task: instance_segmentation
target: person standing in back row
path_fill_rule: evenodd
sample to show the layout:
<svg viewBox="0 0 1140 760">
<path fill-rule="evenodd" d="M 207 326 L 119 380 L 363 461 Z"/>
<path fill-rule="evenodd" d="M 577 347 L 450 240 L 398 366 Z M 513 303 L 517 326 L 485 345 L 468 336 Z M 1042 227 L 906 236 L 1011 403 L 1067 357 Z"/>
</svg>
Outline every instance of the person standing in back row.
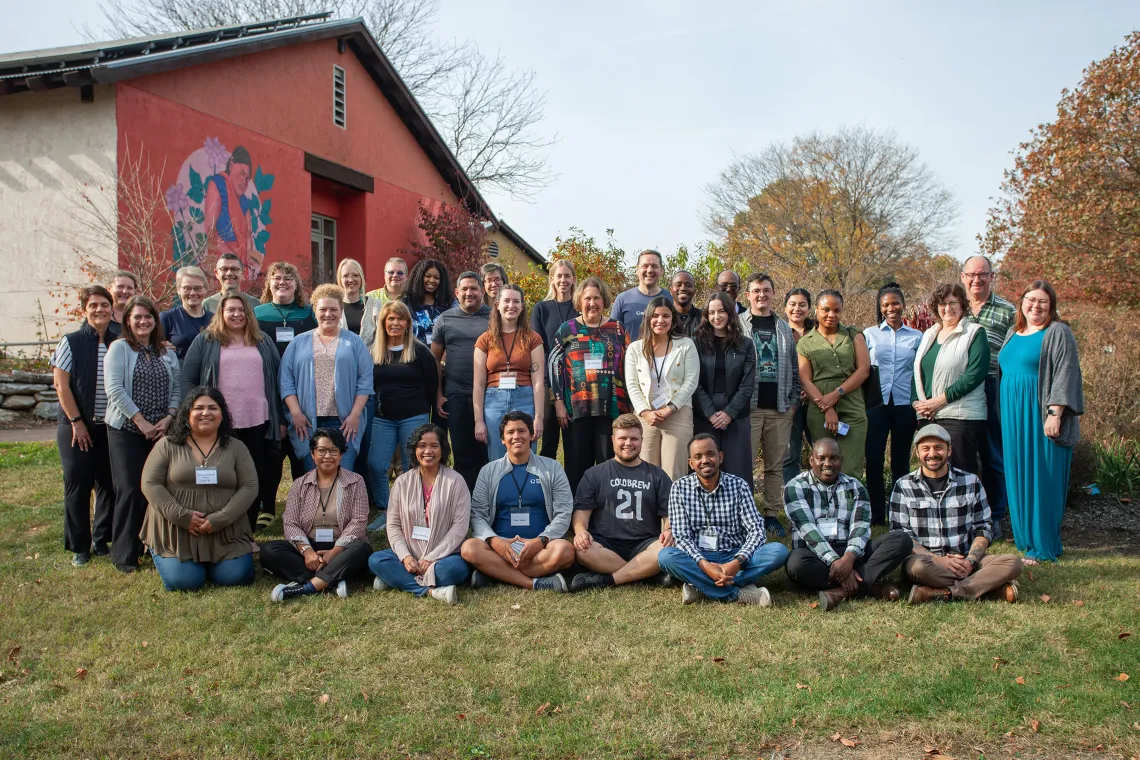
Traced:
<svg viewBox="0 0 1140 760">
<path fill-rule="evenodd" d="M 222 253 L 217 259 L 214 272 L 219 288 L 217 293 L 206 298 L 202 302 L 203 309 L 217 314 L 222 294 L 227 290 L 232 289 L 241 292 L 244 276 L 244 268 L 241 260 L 235 253 Z M 251 308 L 256 308 L 259 303 L 256 297 L 242 293 L 244 299 L 250 304 Z M 268 283 L 268 273 L 266 277 Z"/>
<path fill-rule="evenodd" d="M 377 298 L 381 303 L 401 299 L 406 291 L 408 280 L 408 265 L 402 258 L 392 257 L 386 261 L 384 268 L 384 287 L 372 290 L 367 293 L 368 298 Z"/>
<path fill-rule="evenodd" d="M 176 275 L 176 287 L 182 304 L 160 313 L 160 320 L 166 337 L 174 347 L 179 361 L 184 360 L 187 351 L 194 340 L 210 323 L 214 313 L 203 308 L 202 304 L 206 290 L 206 276 L 199 267 L 187 266 L 179 269 Z"/>
<path fill-rule="evenodd" d="M 981 477 L 991 509 L 994 541 L 1004 538 L 1002 522 L 1008 511 L 1004 470 L 998 382 L 998 356 L 1015 317 L 1016 309 L 1013 304 L 995 294 L 992 289 L 996 274 L 989 259 L 983 256 L 971 256 L 964 262 L 961 280 L 967 294 L 966 320 L 981 325 L 985 331 L 990 350 L 990 361 L 984 387 L 987 410 L 985 438 L 980 450 Z"/>
<path fill-rule="evenodd" d="M 681 324 L 682 333 L 687 337 L 693 338 L 702 320 L 702 310 L 693 303 L 696 291 L 695 280 L 689 272 L 679 269 L 670 280 L 669 290 L 674 300 L 674 305 L 677 311 Z"/>
<path fill-rule="evenodd" d="M 656 298 L 664 298 L 671 306 L 673 302 L 672 294 L 658 285 L 663 272 L 662 255 L 654 250 L 645 250 L 638 255 L 636 269 L 638 286 L 625 291 L 618 295 L 612 304 L 611 317 L 620 324 L 631 342 L 638 339 L 646 309 L 650 301 Z"/>
<path fill-rule="evenodd" d="M 580 315 L 573 301 L 574 290 L 577 284 L 576 273 L 571 261 L 563 259 L 551 263 L 548 270 L 548 290 L 545 300 L 538 302 L 531 310 L 531 328 L 542 339 L 544 355 L 549 357 L 559 329 L 567 322 Z M 543 421 L 543 430 L 540 454 L 545 457 L 556 458 L 562 429 L 558 422 L 551 379 L 546 377 L 545 410 L 538 415 Z"/>
<path fill-rule="evenodd" d="M 473 489 L 480 470 L 487 462 L 487 445 L 476 439 L 473 399 L 474 355 L 476 342 L 488 328 L 491 309 L 483 303 L 483 290 L 479 274 L 473 271 L 462 272 L 457 281 L 456 295 L 460 305 L 445 312 L 437 319 L 432 335 L 431 349 L 437 360 L 443 363 L 447 379 L 445 400 L 442 391 L 437 394 L 436 407 L 441 416 L 447 418 L 456 471 L 464 478 L 469 490 Z"/>
</svg>

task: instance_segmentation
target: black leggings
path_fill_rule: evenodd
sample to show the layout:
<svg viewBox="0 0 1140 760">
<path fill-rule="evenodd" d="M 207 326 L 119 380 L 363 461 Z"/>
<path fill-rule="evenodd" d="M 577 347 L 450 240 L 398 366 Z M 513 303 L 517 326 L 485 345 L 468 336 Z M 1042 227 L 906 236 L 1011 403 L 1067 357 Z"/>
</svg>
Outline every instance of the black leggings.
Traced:
<svg viewBox="0 0 1140 760">
<path fill-rule="evenodd" d="M 265 493 L 267 484 L 271 479 L 267 463 L 267 451 L 273 443 L 265 438 L 268 422 L 252 427 L 233 430 L 234 437 L 245 445 L 253 461 L 259 482 L 259 493 L 251 503 L 247 513 L 250 525 L 251 536 L 256 530 L 258 513 L 263 511 L 273 515 L 276 489 L 271 493 Z M 278 483 L 280 476 L 280 468 L 278 468 Z"/>
<path fill-rule="evenodd" d="M 140 558 L 144 552 L 144 547 L 139 536 L 147 509 L 147 500 L 141 489 L 141 481 L 143 469 L 154 443 L 141 434 L 110 428 L 108 432 L 108 447 L 116 497 L 112 525 L 112 545 L 111 558 L 117 566 L 137 566 Z"/>
<path fill-rule="evenodd" d="M 614 456 L 612 444 L 612 420 L 608 417 L 584 417 L 571 420 L 565 431 L 563 441 L 566 474 L 572 490 L 576 492 L 579 483 L 586 470 L 595 465 L 605 462 Z"/>
</svg>

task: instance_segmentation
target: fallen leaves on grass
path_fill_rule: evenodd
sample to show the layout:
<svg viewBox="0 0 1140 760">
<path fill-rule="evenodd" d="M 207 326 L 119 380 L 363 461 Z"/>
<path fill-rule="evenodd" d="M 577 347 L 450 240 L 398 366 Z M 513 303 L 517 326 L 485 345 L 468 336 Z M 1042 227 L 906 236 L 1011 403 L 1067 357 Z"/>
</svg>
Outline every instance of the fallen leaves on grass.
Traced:
<svg viewBox="0 0 1140 760">
<path fill-rule="evenodd" d="M 796 682 L 795 687 L 798 689 L 806 689 L 810 688 L 807 685 Z"/>
<path fill-rule="evenodd" d="M 999 666 L 1009 664 L 1005 659 L 999 656 L 994 656 L 993 671 L 998 672 Z"/>
<path fill-rule="evenodd" d="M 1131 636 L 1132 636 L 1132 632 L 1121 632 L 1121 633 L 1117 635 L 1117 638 L 1122 640 Z"/>
<path fill-rule="evenodd" d="M 1030 727 L 1034 733 L 1039 733 L 1040 722 L 1036 720 L 1030 720 Z"/>
<path fill-rule="evenodd" d="M 516 603 L 511 606 L 512 611 L 513 610 L 517 610 L 521 609 L 521 604 Z"/>
<path fill-rule="evenodd" d="M 369 696 L 367 692 L 362 688 L 361 687 L 360 692 L 360 693 L 365 702 L 369 701 Z"/>
<path fill-rule="evenodd" d="M 694 659 L 698 661 L 703 661 L 704 658 L 703 655 L 695 655 Z"/>
<path fill-rule="evenodd" d="M 1050 603 L 1051 601 L 1051 596 L 1050 596 L 1046 594 L 1041 594 L 1039 598 L 1040 598 L 1042 602 L 1046 603 Z"/>
<path fill-rule="evenodd" d="M 861 743 L 856 735 L 850 738 L 851 739 L 842 736 L 840 732 L 837 732 L 829 738 L 831 741 L 840 743 L 847 748 L 854 748 Z"/>
<path fill-rule="evenodd" d="M 1024 677 L 1020 676 L 1019 676 L 1015 679 L 1015 683 L 1019 685 L 1025 685 L 1026 681 Z"/>
<path fill-rule="evenodd" d="M 85 679 L 88 673 L 87 669 L 82 667 L 77 669 L 74 675 L 74 678 L 81 680 Z"/>
<path fill-rule="evenodd" d="M 814 601 L 809 604 L 810 609 L 816 609 L 820 606 L 818 601 Z"/>
<path fill-rule="evenodd" d="M 1081 607 L 1085 606 L 1085 605 L 1084 601 L 1080 600 L 1074 600 L 1072 604 L 1073 604 L 1073 606 Z"/>
<path fill-rule="evenodd" d="M 321 704 L 326 704 L 329 702 L 330 698 L 329 694 L 325 693 L 319 696 L 318 702 Z"/>
<path fill-rule="evenodd" d="M 1117 676 L 1116 675 L 1115 680 L 1122 682 L 1128 681 L 1130 677 L 1127 673 L 1122 672 Z"/>
<path fill-rule="evenodd" d="M 15 646 L 8 650 L 6 658 L 6 661 L 13 662 L 19 654 L 22 648 L 21 646 Z"/>
<path fill-rule="evenodd" d="M 1121 700 L 1120 703 L 1125 709 L 1130 710 L 1132 709 L 1130 703 L 1126 702 L 1128 701 Z"/>
<path fill-rule="evenodd" d="M 898 632 L 895 633 L 897 639 L 906 639 L 905 635 L 902 634 Z"/>
<path fill-rule="evenodd" d="M 725 662 L 725 658 L 723 657 L 714 657 L 713 660 L 714 663 L 723 665 Z"/>
<path fill-rule="evenodd" d="M 537 716 L 543 715 L 550 706 L 551 703 L 550 704 L 549 700 L 536 709 L 535 714 Z"/>
</svg>

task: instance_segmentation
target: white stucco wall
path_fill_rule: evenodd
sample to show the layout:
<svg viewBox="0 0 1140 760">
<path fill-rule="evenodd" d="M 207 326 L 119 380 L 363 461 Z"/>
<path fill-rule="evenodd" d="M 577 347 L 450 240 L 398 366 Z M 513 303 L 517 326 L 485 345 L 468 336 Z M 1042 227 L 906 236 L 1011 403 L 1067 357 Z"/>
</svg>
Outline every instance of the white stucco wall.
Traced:
<svg viewBox="0 0 1140 760">
<path fill-rule="evenodd" d="M 79 270 L 82 255 L 99 257 L 108 267 L 117 259 L 113 243 L 98 228 L 97 215 L 114 220 L 114 174 L 117 137 L 114 87 L 96 87 L 94 103 L 81 103 L 79 89 L 70 87 L 43 92 L 30 92 L 0 97 L 0 309 L 0 343 L 54 339 L 75 320 L 53 312 L 60 303 L 48 291 L 89 281 Z"/>
</svg>

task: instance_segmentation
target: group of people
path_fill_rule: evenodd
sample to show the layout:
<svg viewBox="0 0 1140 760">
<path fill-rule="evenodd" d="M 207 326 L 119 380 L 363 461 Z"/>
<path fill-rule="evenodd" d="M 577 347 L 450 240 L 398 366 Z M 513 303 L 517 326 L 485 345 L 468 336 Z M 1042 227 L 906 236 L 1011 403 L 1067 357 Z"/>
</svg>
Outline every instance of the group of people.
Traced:
<svg viewBox="0 0 1140 760">
<path fill-rule="evenodd" d="M 346 596 L 349 582 L 371 574 L 376 589 L 393 588 L 454 603 L 457 586 L 495 581 L 541 590 L 579 590 L 654 578 L 680 583 L 685 603 L 706 597 L 768 606 L 771 596 L 757 581 L 782 566 L 799 585 L 817 591 L 824 610 L 856 595 L 899 598 L 888 575 L 900 566 L 912 602 L 993 594 L 1014 602 L 1022 559 L 985 553 L 1008 503 L 1015 541 L 1027 563 L 1060 557 L 1060 520 L 1083 401 L 1075 344 L 1048 282 L 1032 282 L 1016 307 L 992 293 L 993 267 L 980 255 L 966 261 L 961 284 L 939 286 L 930 299 L 938 323 L 923 333 L 904 324 L 905 295 L 894 283 L 878 292 L 876 324 L 861 330 L 842 324 L 843 294 L 830 289 L 815 295 L 794 287 L 777 314 L 775 282 L 761 272 L 742 282 L 734 271 L 719 273 L 716 291 L 698 307 L 692 274 L 677 271 L 664 289 L 661 254 L 645 250 L 636 259 L 637 286 L 615 297 L 600 277 L 578 278 L 569 260 L 551 262 L 547 297 L 528 310 L 525 294 L 496 262 L 451 278 L 440 260 L 386 261 L 383 287 L 368 292 L 362 265 L 345 258 L 336 279 L 307 293 L 297 268 L 283 261 L 269 265 L 260 302 L 241 291 L 243 268 L 229 253 L 214 268 L 220 291 L 207 299 L 208 277 L 195 266 L 177 272 L 179 305 L 161 314 L 127 271 L 82 292 L 83 325 L 60 341 L 52 361 L 61 407 L 59 441 L 65 481 L 65 543 L 78 567 L 108 552 L 119 570 L 132 573 L 146 551 L 171 591 L 253 581 L 253 555 L 283 582 L 271 592 L 274 602 L 327 590 Z M 285 540 L 253 542 L 273 521 L 284 461 L 294 476 L 283 516 Z M 374 553 L 367 531 L 386 531 L 390 548 Z M 893 486 L 888 496 L 882 467 L 889 438 Z M 765 538 L 786 536 L 785 519 L 792 531 L 791 549 Z M 811 445 L 808 471 L 800 472 L 804 437 Z M 889 524 L 889 532 L 871 542 L 873 524 Z M 752 479 L 757 455 L 763 463 L 760 487 Z"/>
</svg>

